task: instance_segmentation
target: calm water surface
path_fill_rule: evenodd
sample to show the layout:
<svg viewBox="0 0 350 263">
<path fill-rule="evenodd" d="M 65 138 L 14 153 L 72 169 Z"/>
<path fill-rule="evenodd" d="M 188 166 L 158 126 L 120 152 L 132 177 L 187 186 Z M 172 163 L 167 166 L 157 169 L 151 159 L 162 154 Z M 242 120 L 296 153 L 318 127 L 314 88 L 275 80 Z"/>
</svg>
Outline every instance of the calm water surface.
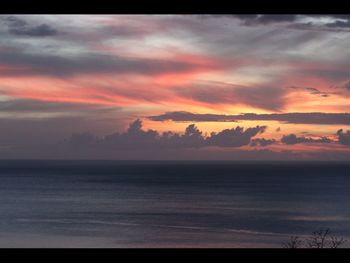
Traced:
<svg viewBox="0 0 350 263">
<path fill-rule="evenodd" d="M 133 162 L 111 161 L 0 161 L 0 247 L 279 247 L 292 234 L 305 235 L 317 229 L 329 227 L 334 233 L 345 237 L 350 240 L 350 164 L 342 163 L 274 163 L 194 162 Z"/>
</svg>

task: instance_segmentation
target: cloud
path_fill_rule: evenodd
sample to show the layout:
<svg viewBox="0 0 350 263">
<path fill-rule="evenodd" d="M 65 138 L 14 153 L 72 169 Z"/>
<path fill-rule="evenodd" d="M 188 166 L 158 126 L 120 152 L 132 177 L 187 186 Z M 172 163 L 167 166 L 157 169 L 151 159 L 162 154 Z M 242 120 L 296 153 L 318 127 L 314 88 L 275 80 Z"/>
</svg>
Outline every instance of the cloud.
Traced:
<svg viewBox="0 0 350 263">
<path fill-rule="evenodd" d="M 22 114 L 31 113 L 72 113 L 83 113 L 98 114 L 116 111 L 121 109 L 117 107 L 110 107 L 98 105 L 91 104 L 75 103 L 54 102 L 33 100 L 25 99 L 9 99 L 7 100 L 0 101 L 0 113 L 18 113 Z"/>
<path fill-rule="evenodd" d="M 118 107 L 108 107 L 95 104 L 51 102 L 32 100 L 21 100 L 11 99 L 4 101 L 1 96 L 0 105 L 0 149 L 3 147 L 19 147 L 25 145 L 34 145 L 50 144 L 68 137 L 73 133 L 79 134 L 87 131 L 99 135 L 110 133 L 116 130 L 123 129 L 134 117 L 127 112 L 123 111 Z"/>
<path fill-rule="evenodd" d="M 337 20 L 326 24 L 327 27 L 334 27 L 345 28 L 350 27 L 350 15 L 331 15 L 332 18 L 336 19 L 340 19 L 342 20 Z"/>
<path fill-rule="evenodd" d="M 57 35 L 58 32 L 54 29 L 46 24 L 42 24 L 42 25 L 34 27 L 28 28 L 11 28 L 10 27 L 9 32 L 16 35 L 20 35 L 36 37 L 41 37 L 52 36 Z"/>
<path fill-rule="evenodd" d="M 90 134 L 83 133 L 74 135 L 63 143 L 71 147 L 81 146 L 87 147 L 94 143 L 96 147 L 120 149 L 149 149 L 200 148 L 212 146 L 221 147 L 240 147 L 245 145 L 249 145 L 253 137 L 264 132 L 267 126 L 258 126 L 245 129 L 239 126 L 235 128 L 222 130 L 221 132 L 215 133 L 214 132 L 208 137 L 203 136 L 202 132 L 193 124 L 188 126 L 183 134 L 169 132 L 165 132 L 161 134 L 154 130 L 143 131 L 141 120 L 137 119 L 129 125 L 129 127 L 126 132 L 111 134 L 99 139 Z"/>
<path fill-rule="evenodd" d="M 0 69 L 0 76 L 14 76 L 16 77 L 32 75 L 47 75 L 60 77 L 91 73 L 139 74 L 144 75 L 157 75 L 171 73 L 188 73 L 197 70 L 207 70 L 211 68 L 211 65 L 205 65 L 189 61 L 160 59 L 132 58 L 128 58 L 115 55 L 109 55 L 91 52 L 78 54 L 74 56 L 67 56 L 35 53 L 26 53 L 20 50 L 8 50 L 0 49 L 0 64 L 5 67 Z"/>
<path fill-rule="evenodd" d="M 43 139 L 46 139 L 47 127 L 43 129 L 49 123 L 42 123 L 39 127 L 32 123 L 25 125 L 23 121 L 19 122 L 21 126 L 11 132 L 21 135 L 23 140 L 30 136 L 33 140 L 33 133 L 38 138 L 25 145 L 21 140 L 15 139 L 17 145 L 13 144 L 0 132 L 0 158 L 13 159 L 23 158 L 38 159 L 83 159 L 156 160 L 260 160 L 301 160 L 305 159 L 318 160 L 348 160 L 350 157 L 349 153 L 343 150 L 338 151 L 314 152 L 295 152 L 291 150 L 276 151 L 271 149 L 247 148 L 240 148 L 241 146 L 262 147 L 276 143 L 273 139 L 253 138 L 258 134 L 265 132 L 266 126 L 258 126 L 245 129 L 238 127 L 226 130 L 206 136 L 193 124 L 189 125 L 183 133 L 166 132 L 160 133 L 154 130 L 142 130 L 142 121 L 138 119 L 131 123 L 126 131 L 113 133 L 106 136 L 97 136 L 89 132 L 75 132 L 68 138 L 58 143 L 47 140 L 43 143 Z M 60 125 L 68 129 L 73 125 L 81 126 L 81 122 L 77 119 L 69 124 L 61 121 Z M 49 133 L 56 134 L 55 130 L 63 131 L 56 126 L 50 125 Z M 350 130 L 347 134 L 339 131 L 340 136 L 348 135 L 348 143 L 350 143 Z M 0 131 L 7 128 L 11 125 L 1 126 Z M 320 142 L 316 138 L 312 142 Z M 305 138 L 301 141 L 311 141 Z M 25 129 L 26 136 L 22 135 Z"/>
<path fill-rule="evenodd" d="M 69 143 L 75 147 L 83 147 L 91 145 L 94 145 L 98 140 L 98 138 L 94 135 L 90 133 L 86 132 L 82 133 L 73 133 L 69 140 Z"/>
<path fill-rule="evenodd" d="M 208 122 L 225 122 L 223 121 L 234 122 L 240 120 L 256 120 L 275 121 L 291 123 L 310 124 L 343 124 L 350 125 L 350 113 L 323 113 L 319 112 L 303 113 L 283 113 L 263 114 L 247 113 L 236 115 L 207 114 L 199 114 L 182 111 L 178 111 L 176 112 L 167 112 L 167 113 L 155 116 L 149 116 L 148 119 L 155 121 L 164 121 L 168 120 L 177 121 Z"/>
<path fill-rule="evenodd" d="M 192 122 L 190 121 L 197 122 L 232 122 L 236 121 L 235 117 L 237 116 L 235 115 L 230 115 L 208 114 L 200 114 L 192 113 L 184 111 L 178 111 L 174 112 L 168 112 L 160 115 L 152 116 L 147 117 L 151 120 L 156 121 L 166 121 L 168 120 L 182 122 Z"/>
<path fill-rule="evenodd" d="M 332 94 L 334 94 L 335 93 L 327 92 L 323 92 L 318 89 L 311 87 L 304 87 L 290 86 L 292 87 L 287 87 L 294 90 L 300 90 L 308 92 L 309 94 L 318 95 L 322 97 L 328 97 Z"/>
<path fill-rule="evenodd" d="M 261 146 L 263 147 L 277 143 L 276 142 L 276 140 L 274 139 L 257 138 L 256 138 L 251 141 L 250 146 Z"/>
<path fill-rule="evenodd" d="M 314 76 L 320 79 L 329 80 L 338 82 L 343 81 L 349 79 L 350 71 L 348 62 L 345 63 L 341 65 L 341 63 L 337 66 L 332 67 L 328 68 L 320 68 L 322 67 L 314 68 L 309 68 L 311 69 L 305 68 L 303 69 L 298 73 L 306 77 L 310 76 Z"/>
<path fill-rule="evenodd" d="M 339 129 L 341 130 L 338 130 L 336 134 L 338 135 L 338 142 L 343 145 L 350 145 L 350 132 L 349 130 L 345 132 L 343 132 L 343 129 Z"/>
<path fill-rule="evenodd" d="M 27 25 L 27 22 L 26 21 L 15 16 L 10 16 L 6 17 L 3 17 L 2 19 L 8 26 L 13 27 L 23 27 Z"/>
<path fill-rule="evenodd" d="M 243 25 L 250 26 L 261 25 L 265 25 L 279 23 L 288 23 L 296 25 L 300 28 L 305 27 L 303 28 L 314 27 L 321 27 L 321 25 L 314 24 L 313 22 L 306 22 L 298 21 L 298 17 L 318 19 L 323 18 L 329 18 L 334 21 L 323 23 L 323 26 L 331 28 L 346 28 L 350 27 L 350 15 L 334 15 L 330 14 L 314 15 L 277 15 L 271 14 L 273 15 L 260 14 L 262 15 L 233 15 L 242 21 Z"/>
<path fill-rule="evenodd" d="M 251 128 L 247 128 L 245 131 L 242 127 L 238 127 L 230 129 L 226 129 L 216 134 L 217 133 L 212 133 L 210 137 L 207 140 L 208 144 L 223 147 L 239 147 L 250 144 L 251 138 L 257 135 L 262 133 L 266 130 L 266 126 L 258 126 Z"/>
<path fill-rule="evenodd" d="M 273 23 L 278 23 L 293 22 L 297 19 L 297 15 L 235 15 L 233 16 L 241 20 L 242 20 L 244 25 L 258 25 L 260 24 L 265 25 Z"/>
<path fill-rule="evenodd" d="M 350 91 L 350 81 L 348 82 L 344 85 L 344 87 L 345 89 L 349 91 Z"/>
<path fill-rule="evenodd" d="M 235 94 L 240 102 L 259 108 L 277 111 L 281 110 L 284 107 L 285 101 L 282 97 L 285 95 L 285 91 L 280 88 L 270 87 L 252 88 L 248 88 L 240 88 L 235 90 L 236 94 Z"/>
<path fill-rule="evenodd" d="M 211 84 L 197 84 L 188 88 L 181 88 L 173 89 L 178 96 L 187 98 L 209 104 L 244 104 L 259 108 L 270 110 L 278 111 L 283 108 L 285 103 L 284 96 L 286 92 L 284 89 L 272 87 L 251 87 L 229 84 L 225 84 L 223 85 L 215 83 Z"/>
<path fill-rule="evenodd" d="M 298 137 L 294 134 L 289 134 L 291 135 L 285 135 L 281 138 L 281 142 L 285 144 L 291 145 L 301 143 L 329 143 L 333 141 L 326 137 L 322 137 L 318 139 L 316 139 L 305 137 Z"/>
<path fill-rule="evenodd" d="M 109 119 L 104 115 L 99 114 L 100 119 L 96 119 L 85 116 L 78 116 L 70 114 L 69 116 L 62 116 L 35 118 L 20 116 L 22 118 L 15 118 L 11 116 L 7 118 L 1 117 L 0 120 L 0 151 L 6 151 L 13 148 L 15 149 L 21 147 L 27 146 L 34 149 L 43 145 L 51 145 L 68 137 L 73 133 L 78 134 L 88 131 L 98 134 L 104 134 L 112 131 L 116 129 L 122 128 L 121 121 L 115 122 L 117 118 Z M 49 114 L 42 112 L 42 114 Z"/>
<path fill-rule="evenodd" d="M 14 16 L 10 16 L 2 19 L 8 26 L 8 31 L 10 34 L 17 35 L 33 37 L 41 37 L 54 36 L 58 34 L 58 31 L 50 26 L 46 24 L 42 24 L 37 26 L 29 26 L 27 22 L 24 20 Z"/>
</svg>

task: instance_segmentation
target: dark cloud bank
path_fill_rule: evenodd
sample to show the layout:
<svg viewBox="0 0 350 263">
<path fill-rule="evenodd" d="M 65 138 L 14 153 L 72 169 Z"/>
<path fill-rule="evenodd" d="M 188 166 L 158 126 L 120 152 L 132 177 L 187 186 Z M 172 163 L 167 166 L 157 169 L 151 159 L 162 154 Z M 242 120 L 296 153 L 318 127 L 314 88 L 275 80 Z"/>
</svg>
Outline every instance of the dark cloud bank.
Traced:
<svg viewBox="0 0 350 263">
<path fill-rule="evenodd" d="M 250 14 L 246 15 L 235 15 L 233 16 L 241 20 L 243 24 L 247 26 L 264 25 L 276 23 L 293 23 L 297 22 L 299 15 L 286 15 L 268 14 L 270 15 L 265 14 L 259 15 L 255 14 L 253 15 Z M 333 19 L 333 21 L 325 24 L 324 27 L 335 28 L 350 28 L 350 15 L 346 14 L 319 14 L 306 15 L 306 14 L 302 16 L 317 18 L 325 17 L 329 17 Z M 311 26 L 311 23 L 297 23 L 303 26 Z"/>
<path fill-rule="evenodd" d="M 84 133 L 74 134 L 68 139 L 59 144 L 60 146 L 77 147 L 82 147 L 99 146 L 105 149 L 161 149 L 198 148 L 209 147 L 209 146 L 225 148 L 236 148 L 248 145 L 254 147 L 259 146 L 263 147 L 277 143 L 279 142 L 275 139 L 255 138 L 254 137 L 265 132 L 268 126 L 258 126 L 245 129 L 239 126 L 229 129 L 225 129 L 219 132 L 212 132 L 209 136 L 203 135 L 203 132 L 198 129 L 195 124 L 188 125 L 183 134 L 175 133 L 170 131 L 161 133 L 151 129 L 146 131 L 142 129 L 142 121 L 138 119 L 130 124 L 126 132 L 120 133 L 115 133 L 99 138 L 89 133 Z M 281 136 L 280 143 L 290 145 L 302 143 L 328 143 L 337 142 L 325 136 L 318 138 L 314 138 L 290 134 Z M 336 134 L 338 137 L 338 143 L 344 145 L 350 145 L 350 131 L 344 132 L 339 129 Z"/>
<path fill-rule="evenodd" d="M 238 126 L 231 129 L 225 129 L 219 132 L 205 135 L 193 124 L 188 125 L 184 133 L 165 132 L 161 133 L 154 130 L 142 130 L 142 121 L 138 119 L 131 123 L 125 132 L 111 134 L 103 137 L 99 137 L 91 133 L 75 133 L 69 138 L 58 143 L 49 142 L 35 145 L 2 147 L 0 154 L 0 159 L 16 159 L 20 158 L 39 159 L 96 159 L 145 160 L 247 160 L 299 160 L 310 154 L 309 159 L 320 160 L 348 160 L 350 156 L 341 151 L 302 153 L 285 150 L 275 151 L 263 147 L 278 143 L 286 144 L 309 143 L 337 143 L 325 137 L 317 139 L 297 136 L 293 134 L 285 135 L 278 141 L 274 139 L 254 138 L 256 136 L 265 132 L 267 126 L 256 126 L 245 129 Z M 350 131 L 338 130 L 337 135 L 339 144 L 350 145 Z M 250 149 L 239 147 L 251 145 Z"/>
<path fill-rule="evenodd" d="M 58 34 L 58 31 L 50 26 L 46 24 L 42 24 L 35 26 L 28 25 L 28 23 L 24 20 L 14 16 L 9 16 L 2 19 L 2 20 L 8 27 L 8 31 L 10 34 L 23 36 L 34 37 L 43 37 L 54 36 Z"/>
<path fill-rule="evenodd" d="M 281 138 L 281 142 L 285 144 L 291 145 L 301 143 L 329 143 L 333 141 L 326 137 L 322 137 L 318 139 L 316 139 L 305 137 L 304 136 L 298 137 L 294 134 L 289 134 L 291 135 L 285 135 Z"/>
<path fill-rule="evenodd" d="M 229 129 L 225 129 L 217 133 L 213 132 L 208 136 L 204 136 L 202 132 L 193 124 L 188 126 L 183 134 L 170 132 L 165 132 L 161 134 L 154 130 L 150 130 L 144 131 L 142 128 L 142 122 L 138 119 L 131 124 L 125 133 L 116 133 L 100 138 L 88 133 L 79 134 L 75 134 L 69 139 L 60 144 L 63 146 L 81 147 L 90 146 L 100 146 L 104 148 L 125 149 L 145 149 L 178 148 L 196 148 L 212 146 L 225 147 L 239 147 L 250 144 L 252 138 L 255 136 L 264 132 L 267 126 L 258 126 L 244 129 L 238 126 L 235 128 Z"/>
<path fill-rule="evenodd" d="M 273 121 L 277 121 L 289 123 L 302 124 L 323 124 L 328 125 L 333 124 L 337 124 L 350 125 L 350 113 L 322 113 L 318 112 L 306 113 L 288 113 L 266 114 L 262 114 L 248 113 L 237 115 L 206 114 L 199 114 L 182 111 L 176 112 L 168 112 L 161 115 L 147 117 L 151 120 L 156 121 L 165 121 L 169 120 L 173 121 L 196 122 L 233 122 L 241 120 L 256 120 Z"/>
<path fill-rule="evenodd" d="M 11 69 L 0 69 L 0 76 L 11 76 L 18 77 L 32 75 L 39 75 L 63 77 L 91 73 L 106 73 L 123 74 L 128 73 L 132 74 L 153 75 L 168 73 L 178 73 L 201 69 L 203 66 L 194 63 L 178 61 L 173 61 L 157 59 L 134 59 L 117 56 L 112 56 L 95 53 L 85 53 L 70 57 L 66 57 L 58 55 L 25 53 L 23 50 L 10 48 L 9 50 L 4 49 L 0 51 L 0 62 L 5 65 L 11 66 Z"/>
<path fill-rule="evenodd" d="M 341 129 L 337 131 L 338 139 L 339 139 L 339 143 L 345 145 L 350 145 L 350 132 L 349 130 L 345 132 L 344 133 L 342 129 Z"/>
<path fill-rule="evenodd" d="M 274 111 L 278 111 L 283 107 L 285 102 L 284 97 L 287 91 L 279 88 L 260 86 L 262 87 L 250 87 L 221 83 L 208 83 L 206 84 L 197 84 L 188 89 L 189 88 L 182 88 L 172 89 L 179 96 L 210 104 L 231 104 L 243 103 L 254 107 L 266 109 Z"/>
<path fill-rule="evenodd" d="M 237 160 L 270 158 L 271 159 L 284 159 L 279 155 L 269 150 L 254 150 L 250 151 L 238 149 L 239 147 L 250 144 L 253 137 L 264 132 L 267 126 L 258 126 L 245 129 L 238 127 L 223 130 L 217 133 L 212 133 L 207 137 L 193 124 L 188 126 L 183 134 L 171 132 L 166 132 L 160 133 L 154 130 L 143 130 L 141 121 L 138 119 L 131 123 L 126 131 L 121 133 L 114 133 L 103 137 L 99 137 L 89 133 L 75 133 L 69 138 L 58 143 L 50 143 L 24 146 L 14 146 L 5 148 L 0 150 L 0 158 L 5 159 L 44 159 L 118 159 L 123 160 L 127 159 L 152 160 L 201 160 L 205 159 L 214 160 L 218 160 L 233 159 Z"/>
</svg>

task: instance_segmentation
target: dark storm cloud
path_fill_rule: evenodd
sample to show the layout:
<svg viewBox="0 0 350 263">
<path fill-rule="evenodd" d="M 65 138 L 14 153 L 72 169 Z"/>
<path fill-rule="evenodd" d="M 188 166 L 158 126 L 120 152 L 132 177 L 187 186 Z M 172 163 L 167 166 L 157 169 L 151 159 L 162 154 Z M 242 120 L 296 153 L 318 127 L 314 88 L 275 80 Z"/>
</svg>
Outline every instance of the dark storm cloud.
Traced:
<svg viewBox="0 0 350 263">
<path fill-rule="evenodd" d="M 245 129 L 239 126 L 235 128 L 223 130 L 217 133 L 211 133 L 211 135 L 207 137 L 203 136 L 202 132 L 193 124 L 188 126 L 183 134 L 169 132 L 165 132 L 161 134 L 154 130 L 150 130 L 144 131 L 142 128 L 142 123 L 139 119 L 130 124 L 130 125 L 126 132 L 108 135 L 100 139 L 90 134 L 85 133 L 81 134 L 75 134 L 69 139 L 65 141 L 62 145 L 72 147 L 78 146 L 87 147 L 94 145 L 103 149 L 146 149 L 199 148 L 211 146 L 222 147 L 240 147 L 245 145 L 249 145 L 253 137 L 264 132 L 267 126 L 258 126 Z"/>
<path fill-rule="evenodd" d="M 336 134 L 338 135 L 338 140 L 340 144 L 345 145 L 350 145 L 350 132 L 349 130 L 345 132 L 343 132 L 343 129 L 339 129 L 341 130 L 338 130 Z"/>
<path fill-rule="evenodd" d="M 343 124 L 350 125 L 350 113 L 322 113 L 318 112 L 308 113 L 290 113 L 262 114 L 248 113 L 237 115 L 204 114 L 198 114 L 187 112 L 169 112 L 164 114 L 156 116 L 147 117 L 154 121 L 164 121 L 168 120 L 177 121 L 208 122 L 236 121 L 241 120 L 254 120 L 277 121 L 289 123 L 312 124 Z"/>
<path fill-rule="evenodd" d="M 277 143 L 276 142 L 276 140 L 274 139 L 257 138 L 256 138 L 251 141 L 250 146 L 261 146 L 263 147 Z"/>
<path fill-rule="evenodd" d="M 333 141 L 326 137 L 321 137 L 320 139 L 316 139 L 300 136 L 302 137 L 298 137 L 294 134 L 289 134 L 291 135 L 285 135 L 281 138 L 281 142 L 285 144 L 291 145 L 301 143 L 329 143 Z"/>
<path fill-rule="evenodd" d="M 15 51 L 0 50 L 0 62 L 2 65 L 11 66 L 11 68 L 3 69 L 0 70 L 0 75 L 9 76 L 43 75 L 68 76 L 83 73 L 130 73 L 150 75 L 159 74 L 169 72 L 183 72 L 201 67 L 199 65 L 177 61 L 171 61 L 152 59 L 131 59 L 115 56 L 105 55 L 93 53 L 79 54 L 81 55 L 67 57 L 55 55 L 43 54 L 33 54 L 21 52 L 20 50 Z"/>
<path fill-rule="evenodd" d="M 8 27 L 8 32 L 11 34 L 15 35 L 19 35 L 33 37 L 42 37 L 53 36 L 58 34 L 58 31 L 50 26 L 46 24 L 42 24 L 37 26 L 31 26 L 24 20 L 14 16 L 10 16 L 2 19 L 7 25 Z"/>
</svg>

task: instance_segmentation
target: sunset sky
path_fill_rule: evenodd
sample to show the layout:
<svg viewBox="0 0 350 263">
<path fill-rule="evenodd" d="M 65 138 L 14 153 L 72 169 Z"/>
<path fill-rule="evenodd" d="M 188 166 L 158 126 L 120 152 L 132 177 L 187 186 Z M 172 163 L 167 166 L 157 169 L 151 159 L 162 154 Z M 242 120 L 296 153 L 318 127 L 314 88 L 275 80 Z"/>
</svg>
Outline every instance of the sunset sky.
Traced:
<svg viewBox="0 0 350 263">
<path fill-rule="evenodd" d="M 137 159 L 301 160 L 350 160 L 350 87 L 350 15 L 55 15 L 1 15 L 0 23 L 0 158 Z"/>
</svg>

